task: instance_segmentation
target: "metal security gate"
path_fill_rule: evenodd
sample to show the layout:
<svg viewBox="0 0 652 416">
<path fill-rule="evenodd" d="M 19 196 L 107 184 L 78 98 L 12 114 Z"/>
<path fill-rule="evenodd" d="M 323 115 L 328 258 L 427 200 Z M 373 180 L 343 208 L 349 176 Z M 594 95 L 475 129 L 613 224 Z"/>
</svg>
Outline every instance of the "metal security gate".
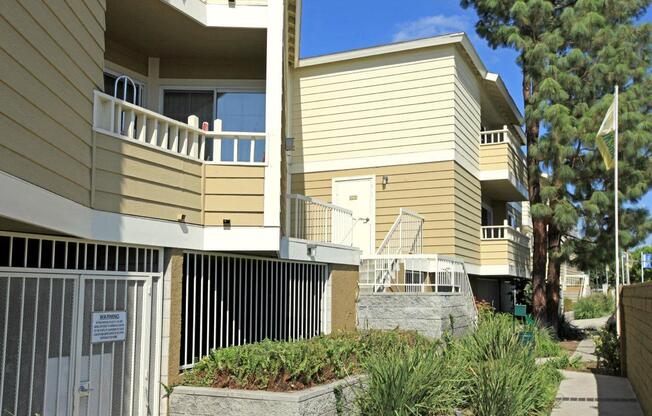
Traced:
<svg viewBox="0 0 652 416">
<path fill-rule="evenodd" d="M 325 332 L 327 314 L 328 267 L 323 264 L 288 261 L 257 257 L 187 252 L 184 256 L 183 281 L 182 290 L 181 369 L 192 367 L 196 361 L 214 349 L 257 342 L 267 339 L 276 340 L 294 340 L 314 337 Z"/>
<path fill-rule="evenodd" d="M 0 233 L 0 415 L 145 415 L 153 413 L 149 393 L 152 368 L 152 335 L 160 330 L 151 324 L 153 283 L 160 278 L 161 256 L 158 250 L 151 248 L 101 244 L 69 239 L 54 239 L 43 236 Z"/>
</svg>

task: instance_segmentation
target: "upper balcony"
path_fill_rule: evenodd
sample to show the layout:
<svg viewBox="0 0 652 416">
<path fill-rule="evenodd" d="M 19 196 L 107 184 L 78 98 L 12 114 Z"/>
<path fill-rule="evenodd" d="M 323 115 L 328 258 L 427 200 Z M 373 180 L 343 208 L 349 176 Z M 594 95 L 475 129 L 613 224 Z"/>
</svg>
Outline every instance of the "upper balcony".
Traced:
<svg viewBox="0 0 652 416">
<path fill-rule="evenodd" d="M 521 201 L 527 199 L 527 169 L 525 155 L 521 149 L 523 142 L 521 137 L 506 126 L 497 130 L 482 131 L 480 135 L 480 176 L 483 195 L 491 195 L 491 199 L 507 201 Z"/>
<path fill-rule="evenodd" d="M 492 226 L 485 226 L 481 227 L 481 275 L 493 275 L 510 276 L 528 278 L 530 277 L 530 241 L 528 236 L 521 232 L 519 228 L 510 226 L 505 223 L 504 225 Z"/>
</svg>

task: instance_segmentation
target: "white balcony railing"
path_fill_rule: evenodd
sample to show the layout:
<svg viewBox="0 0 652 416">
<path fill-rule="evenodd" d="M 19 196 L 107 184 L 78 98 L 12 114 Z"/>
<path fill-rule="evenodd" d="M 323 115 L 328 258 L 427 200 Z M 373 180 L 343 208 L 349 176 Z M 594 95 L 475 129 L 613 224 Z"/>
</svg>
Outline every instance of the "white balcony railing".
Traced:
<svg viewBox="0 0 652 416">
<path fill-rule="evenodd" d="M 505 240 L 512 241 L 522 246 L 529 247 L 529 237 L 521 232 L 519 228 L 515 228 L 508 225 L 502 225 L 498 226 L 481 226 L 481 240 Z"/>
<path fill-rule="evenodd" d="M 352 237 L 353 227 L 355 223 L 352 211 L 345 208 L 300 194 L 290 194 L 286 196 L 288 202 L 289 214 L 287 220 L 286 231 L 290 237 L 309 241 L 342 245 L 352 246 Z"/>
<path fill-rule="evenodd" d="M 197 116 L 190 116 L 187 124 L 162 115 L 155 112 L 95 90 L 94 101 L 94 130 L 101 132 L 196 160 L 219 164 L 266 165 L 266 156 L 265 133 L 221 131 L 221 120 L 214 120 L 214 130 L 210 131 L 199 128 Z"/>
<path fill-rule="evenodd" d="M 524 159 L 525 155 L 522 150 L 519 142 L 513 135 L 507 126 L 504 126 L 502 129 L 494 130 L 481 131 L 480 136 L 480 145 L 492 145 L 506 143 L 510 144 L 520 156 Z"/>
<path fill-rule="evenodd" d="M 458 293 L 472 298 L 472 292 L 463 261 L 435 254 L 403 255 L 376 255 L 361 256 L 361 264 L 359 278 L 360 291 L 385 292 L 420 292 L 443 293 Z"/>
</svg>

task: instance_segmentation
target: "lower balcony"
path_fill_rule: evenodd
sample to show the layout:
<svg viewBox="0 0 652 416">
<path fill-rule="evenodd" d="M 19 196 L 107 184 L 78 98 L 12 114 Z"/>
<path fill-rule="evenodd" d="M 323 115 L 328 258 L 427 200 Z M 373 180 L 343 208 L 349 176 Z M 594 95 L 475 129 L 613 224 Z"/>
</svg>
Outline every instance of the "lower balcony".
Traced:
<svg viewBox="0 0 652 416">
<path fill-rule="evenodd" d="M 282 246 L 282 257 L 310 261 L 319 261 L 330 262 L 337 258 L 339 263 L 357 265 L 360 257 L 360 250 L 353 246 L 353 228 L 356 223 L 351 210 L 324 201 L 299 194 L 287 194 L 286 198 L 285 223 L 285 236 Z"/>
<path fill-rule="evenodd" d="M 529 237 L 516 228 L 506 225 L 499 226 L 483 226 L 481 238 L 481 275 L 490 276 L 508 276 L 526 278 L 530 278 L 530 241 Z"/>
</svg>

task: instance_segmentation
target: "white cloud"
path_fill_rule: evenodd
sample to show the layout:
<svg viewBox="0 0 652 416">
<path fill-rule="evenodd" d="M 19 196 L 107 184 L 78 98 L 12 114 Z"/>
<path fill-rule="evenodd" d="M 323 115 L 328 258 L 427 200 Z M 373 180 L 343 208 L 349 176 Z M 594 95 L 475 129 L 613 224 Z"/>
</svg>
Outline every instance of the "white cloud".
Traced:
<svg viewBox="0 0 652 416">
<path fill-rule="evenodd" d="M 455 32 L 467 31 L 471 24 L 467 16 L 453 15 L 448 16 L 444 15 L 435 15 L 420 18 L 414 21 L 403 23 L 397 25 L 397 31 L 393 36 L 393 41 L 397 42 L 420 38 L 428 37 Z"/>
</svg>

